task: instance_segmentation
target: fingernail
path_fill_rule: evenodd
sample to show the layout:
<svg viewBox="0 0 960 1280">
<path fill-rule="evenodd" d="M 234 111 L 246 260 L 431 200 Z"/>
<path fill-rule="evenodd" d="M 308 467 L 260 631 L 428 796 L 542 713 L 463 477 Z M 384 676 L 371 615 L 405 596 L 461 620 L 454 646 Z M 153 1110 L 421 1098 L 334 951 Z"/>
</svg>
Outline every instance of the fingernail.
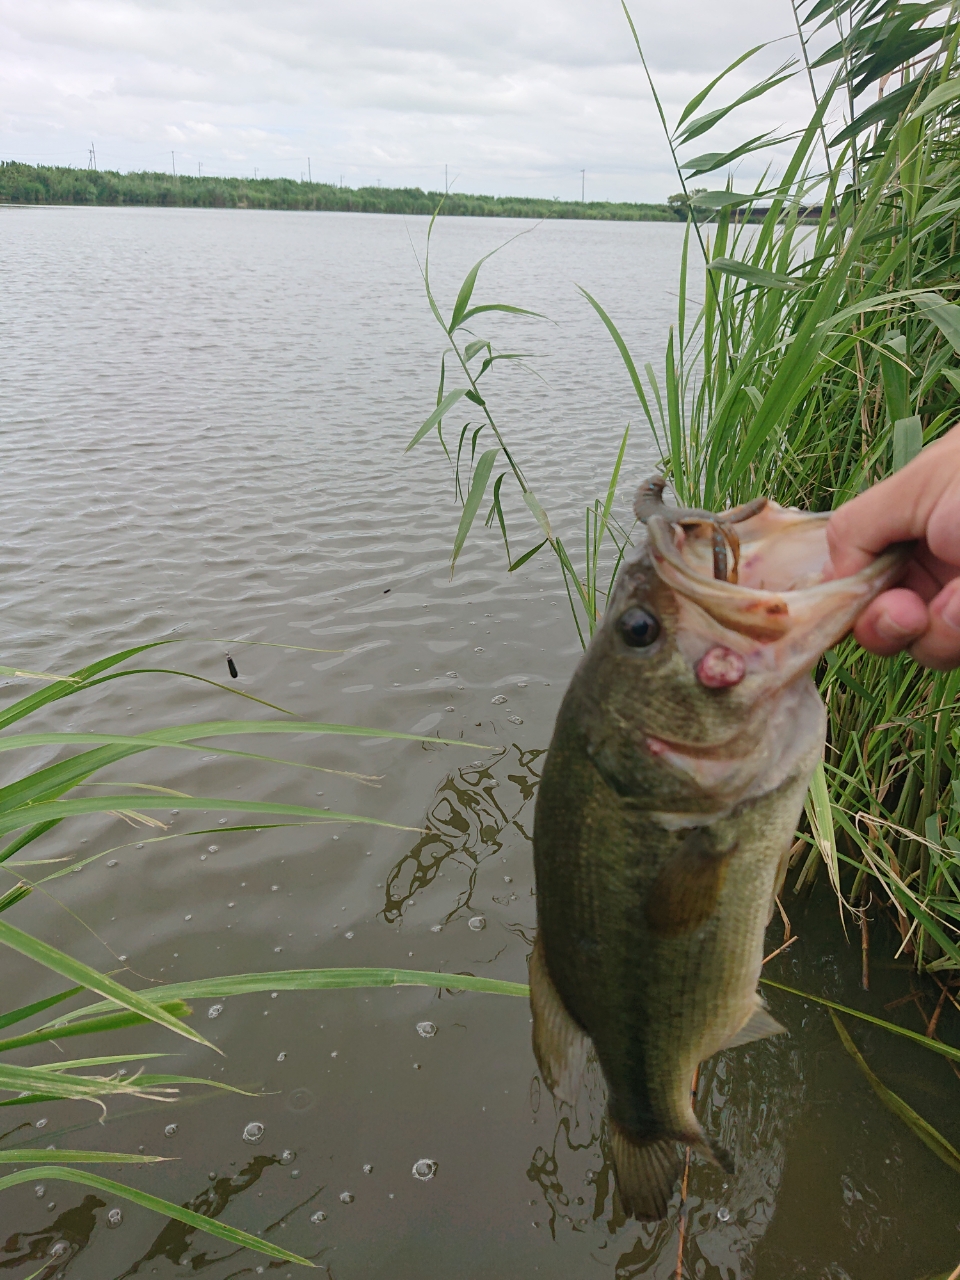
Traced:
<svg viewBox="0 0 960 1280">
<path fill-rule="evenodd" d="M 915 638 L 917 634 L 916 629 L 906 628 L 897 623 L 888 613 L 883 612 L 874 620 L 873 627 L 878 637 L 883 640 L 899 644 L 907 640 Z M 960 620 L 958 620 L 957 626 L 960 627 Z"/>
<path fill-rule="evenodd" d="M 960 590 L 954 590 L 944 603 L 941 612 L 941 616 L 944 622 L 953 629 L 960 631 Z"/>
</svg>

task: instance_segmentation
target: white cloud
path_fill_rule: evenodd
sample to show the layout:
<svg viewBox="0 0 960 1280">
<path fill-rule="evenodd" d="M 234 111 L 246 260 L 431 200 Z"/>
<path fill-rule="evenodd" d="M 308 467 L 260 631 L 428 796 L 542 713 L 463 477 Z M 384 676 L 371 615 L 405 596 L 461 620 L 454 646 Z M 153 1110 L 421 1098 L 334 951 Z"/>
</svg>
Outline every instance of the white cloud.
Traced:
<svg viewBox="0 0 960 1280">
<path fill-rule="evenodd" d="M 0 157 L 83 165 L 92 139 L 102 168 L 169 168 L 171 146 L 183 171 L 202 163 L 206 172 L 300 176 L 309 154 L 314 178 L 442 188 L 444 162 L 465 191 L 575 196 L 585 166 L 589 194 L 596 198 L 661 199 L 678 186 L 626 21 L 617 0 L 489 0 L 484 6 L 443 0 L 94 0 L 0 0 Z M 700 85 L 749 45 L 790 32 L 789 4 L 742 0 L 734 12 L 705 0 L 636 0 L 632 9 L 664 102 L 673 117 Z M 809 107 L 803 83 L 797 80 L 725 124 L 703 149 L 711 149 L 784 123 L 805 119 Z M 732 95 L 793 50 L 789 41 L 765 52 L 729 79 Z"/>
</svg>

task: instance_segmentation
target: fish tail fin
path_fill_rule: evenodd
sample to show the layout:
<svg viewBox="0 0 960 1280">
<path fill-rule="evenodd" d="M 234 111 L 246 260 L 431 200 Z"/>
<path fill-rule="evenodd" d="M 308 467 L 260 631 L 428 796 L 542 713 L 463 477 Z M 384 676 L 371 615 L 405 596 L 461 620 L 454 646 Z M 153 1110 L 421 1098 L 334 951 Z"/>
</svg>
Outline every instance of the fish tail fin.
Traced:
<svg viewBox="0 0 960 1280">
<path fill-rule="evenodd" d="M 631 1135 L 610 1117 L 611 1144 L 618 1190 L 624 1213 L 640 1220 L 655 1221 L 666 1217 L 669 1202 L 684 1168 L 686 1157 L 681 1145 L 687 1146 L 708 1161 L 731 1175 L 734 1171 L 733 1159 L 728 1152 L 710 1141 L 701 1131 L 687 1134 L 662 1134 L 649 1138 L 638 1138 Z"/>
<path fill-rule="evenodd" d="M 657 1221 L 666 1217 L 668 1205 L 685 1163 L 685 1157 L 675 1136 L 667 1134 L 649 1138 L 635 1138 L 610 1118 L 611 1146 L 618 1190 L 624 1213 L 643 1221 Z"/>
<path fill-rule="evenodd" d="M 589 1039 L 566 1010 L 547 970 L 541 942 L 538 936 L 529 962 L 530 998 L 533 1020 L 533 1050 L 545 1083 L 558 1100 L 573 1105 L 578 1095 L 590 1045 Z"/>
</svg>

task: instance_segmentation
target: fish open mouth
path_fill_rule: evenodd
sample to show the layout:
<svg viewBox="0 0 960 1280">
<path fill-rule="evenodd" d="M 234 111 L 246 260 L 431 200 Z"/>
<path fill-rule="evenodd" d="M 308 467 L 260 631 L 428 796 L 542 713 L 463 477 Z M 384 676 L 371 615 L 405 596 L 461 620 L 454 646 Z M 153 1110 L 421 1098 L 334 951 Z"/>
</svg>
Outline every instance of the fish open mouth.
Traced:
<svg viewBox="0 0 960 1280">
<path fill-rule="evenodd" d="M 674 510 L 660 504 L 642 509 L 639 497 L 637 507 L 648 527 L 650 555 L 659 578 L 686 604 L 684 629 L 696 636 L 694 659 L 698 678 L 705 687 L 722 688 L 739 683 L 752 666 L 776 667 L 782 679 L 813 665 L 820 653 L 844 635 L 869 601 L 901 576 L 911 544 L 894 546 L 858 573 L 846 578 L 832 578 L 826 535 L 829 513 L 805 513 L 762 498 L 722 513 Z"/>
</svg>

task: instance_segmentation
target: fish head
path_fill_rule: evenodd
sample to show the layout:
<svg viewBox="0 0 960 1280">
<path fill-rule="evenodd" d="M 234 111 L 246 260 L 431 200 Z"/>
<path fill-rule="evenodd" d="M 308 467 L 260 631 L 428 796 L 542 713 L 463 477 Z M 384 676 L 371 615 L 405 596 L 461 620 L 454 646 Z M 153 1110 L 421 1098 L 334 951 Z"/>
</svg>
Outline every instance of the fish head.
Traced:
<svg viewBox="0 0 960 1280">
<path fill-rule="evenodd" d="M 582 668 L 592 704 L 588 711 L 594 748 L 616 758 L 616 774 L 627 775 L 657 756 L 686 751 L 714 753 L 728 745 L 728 756 L 756 749 L 779 705 L 782 734 L 790 735 L 788 698 L 777 697 L 804 681 L 820 655 L 847 632 L 866 603 L 901 575 L 910 548 L 895 547 L 855 575 L 832 579 L 826 539 L 827 514 L 804 513 L 769 503 L 737 509 L 748 517 L 725 526 L 724 517 L 694 512 L 689 519 L 671 519 L 668 507 L 647 519 L 648 542 L 622 569 Z M 718 564 L 728 577 L 717 579 Z M 823 716 L 816 701 L 812 715 Z"/>
</svg>

